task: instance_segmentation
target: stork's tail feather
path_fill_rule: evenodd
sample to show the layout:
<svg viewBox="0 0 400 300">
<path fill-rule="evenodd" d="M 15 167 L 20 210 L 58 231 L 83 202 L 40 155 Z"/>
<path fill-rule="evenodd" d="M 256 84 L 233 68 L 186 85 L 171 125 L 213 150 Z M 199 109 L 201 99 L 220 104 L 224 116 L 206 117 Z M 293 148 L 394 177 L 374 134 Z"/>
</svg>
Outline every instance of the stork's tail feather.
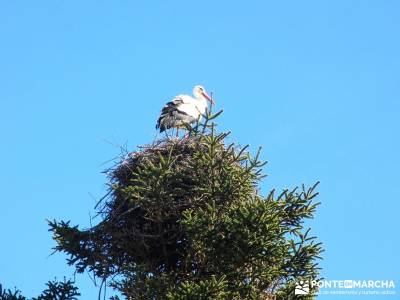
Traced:
<svg viewBox="0 0 400 300">
<path fill-rule="evenodd" d="M 156 129 L 159 129 L 160 131 L 160 133 L 166 130 L 166 128 L 164 124 L 162 124 L 162 121 L 160 117 L 159 120 L 158 120 L 156 125 Z"/>
</svg>

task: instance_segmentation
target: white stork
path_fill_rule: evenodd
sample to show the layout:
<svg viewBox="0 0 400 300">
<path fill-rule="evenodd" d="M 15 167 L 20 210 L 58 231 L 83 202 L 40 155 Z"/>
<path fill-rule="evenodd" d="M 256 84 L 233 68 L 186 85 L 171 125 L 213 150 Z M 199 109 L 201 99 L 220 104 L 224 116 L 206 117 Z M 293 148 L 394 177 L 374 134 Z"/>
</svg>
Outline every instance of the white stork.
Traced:
<svg viewBox="0 0 400 300">
<path fill-rule="evenodd" d="M 207 101 L 214 105 L 214 102 L 201 85 L 196 85 L 193 90 L 194 98 L 188 95 L 179 95 L 165 105 L 162 110 L 159 118 L 156 125 L 156 129 L 158 129 L 162 132 L 170 128 L 177 128 L 177 136 L 179 127 L 183 127 L 185 123 L 188 124 L 196 122 L 205 112 L 208 105 Z"/>
</svg>

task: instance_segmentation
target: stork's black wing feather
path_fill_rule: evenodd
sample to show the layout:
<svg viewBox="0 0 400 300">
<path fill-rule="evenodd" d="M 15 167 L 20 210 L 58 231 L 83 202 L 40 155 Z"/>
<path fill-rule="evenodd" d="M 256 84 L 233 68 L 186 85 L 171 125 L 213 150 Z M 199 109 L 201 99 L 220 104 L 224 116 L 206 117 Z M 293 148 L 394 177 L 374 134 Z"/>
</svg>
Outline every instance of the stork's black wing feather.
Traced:
<svg viewBox="0 0 400 300">
<path fill-rule="evenodd" d="M 161 115 L 162 117 L 162 115 L 170 113 L 174 111 L 179 111 L 178 106 L 184 103 L 182 99 L 178 98 L 177 98 L 172 101 L 166 103 L 166 105 L 162 108 Z"/>
<path fill-rule="evenodd" d="M 189 123 L 193 121 L 191 116 L 186 113 L 186 112 L 179 110 L 179 105 L 184 103 L 183 99 L 179 98 L 175 98 L 175 99 L 169 102 L 162 108 L 161 113 L 156 125 L 156 129 L 160 129 L 160 132 L 162 132 L 169 128 L 177 126 L 183 123 Z"/>
</svg>

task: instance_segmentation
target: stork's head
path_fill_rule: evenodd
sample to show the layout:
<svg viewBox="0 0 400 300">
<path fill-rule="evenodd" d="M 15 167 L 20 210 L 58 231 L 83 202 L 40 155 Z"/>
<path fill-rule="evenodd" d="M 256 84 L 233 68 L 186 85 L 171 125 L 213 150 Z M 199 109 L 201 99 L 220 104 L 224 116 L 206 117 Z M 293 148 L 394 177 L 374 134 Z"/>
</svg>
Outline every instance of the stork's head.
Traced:
<svg viewBox="0 0 400 300">
<path fill-rule="evenodd" d="M 203 86 L 200 85 L 196 85 L 193 90 L 193 92 L 194 96 L 198 99 L 202 99 L 203 98 L 210 102 L 211 104 L 215 104 L 215 102 L 213 100 L 207 93 Z"/>
</svg>

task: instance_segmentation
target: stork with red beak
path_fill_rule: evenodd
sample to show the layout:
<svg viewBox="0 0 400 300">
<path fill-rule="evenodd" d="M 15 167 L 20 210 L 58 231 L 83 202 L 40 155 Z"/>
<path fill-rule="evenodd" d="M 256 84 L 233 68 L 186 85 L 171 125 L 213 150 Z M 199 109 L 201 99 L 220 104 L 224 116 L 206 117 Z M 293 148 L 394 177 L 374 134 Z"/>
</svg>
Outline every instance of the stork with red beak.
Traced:
<svg viewBox="0 0 400 300">
<path fill-rule="evenodd" d="M 207 93 L 203 87 L 199 85 L 196 85 L 193 90 L 194 98 L 188 95 L 179 95 L 165 105 L 162 110 L 159 118 L 156 125 L 156 129 L 158 129 L 162 132 L 170 128 L 177 128 L 177 136 L 179 127 L 183 127 L 187 124 L 193 123 L 200 119 L 205 112 L 208 106 L 208 102 L 214 104 L 213 100 Z"/>
</svg>

